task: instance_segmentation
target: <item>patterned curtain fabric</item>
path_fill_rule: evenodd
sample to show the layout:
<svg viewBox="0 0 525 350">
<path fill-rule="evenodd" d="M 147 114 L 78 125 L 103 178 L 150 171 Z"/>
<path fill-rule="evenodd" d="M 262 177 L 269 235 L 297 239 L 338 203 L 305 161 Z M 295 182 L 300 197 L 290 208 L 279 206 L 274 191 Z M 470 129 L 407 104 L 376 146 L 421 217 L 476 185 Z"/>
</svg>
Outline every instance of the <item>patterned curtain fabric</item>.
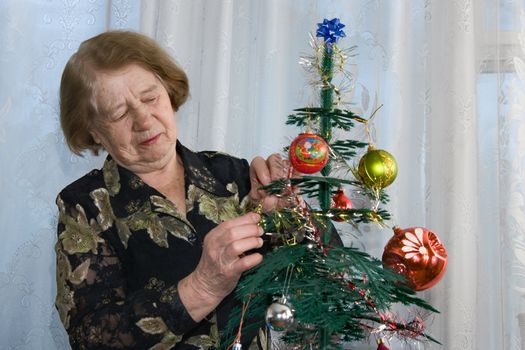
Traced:
<svg viewBox="0 0 525 350">
<path fill-rule="evenodd" d="M 340 45 L 357 45 L 356 56 L 349 60 L 349 69 L 355 76 L 355 87 L 348 97 L 354 110 L 368 118 L 377 106 L 382 105 L 375 117 L 373 133 L 377 145 L 395 155 L 399 165 L 398 179 L 388 190 L 393 218 L 389 224 L 403 227 L 424 226 L 438 234 L 450 254 L 447 274 L 437 286 L 421 294 L 442 312 L 428 321 L 429 332 L 444 345 L 389 343 L 390 349 L 525 349 L 520 327 L 525 329 L 525 119 L 525 9 L 522 1 L 508 0 L 284 0 L 158 0 L 152 1 L 112 0 L 67 1 L 3 0 L 0 4 L 0 227 L 2 242 L 0 250 L 0 349 L 69 349 L 66 336 L 54 308 L 55 284 L 55 255 L 57 210 L 53 200 L 60 189 L 93 168 L 100 168 L 105 157 L 74 157 L 65 146 L 58 122 L 58 88 L 63 65 L 83 40 L 108 29 L 128 29 L 142 32 L 158 40 L 186 70 L 190 80 L 191 98 L 177 113 L 180 141 L 193 150 L 219 150 L 247 158 L 279 152 L 301 131 L 284 125 L 287 116 L 295 108 L 316 104 L 317 92 L 309 83 L 309 76 L 298 63 L 301 56 L 310 54 L 309 35 L 323 18 L 340 17 L 348 37 Z M 379 258 L 392 231 L 366 226 L 357 236 L 344 231 L 345 243 L 361 246 Z M 358 345 L 355 349 L 376 349 L 376 344 Z M 357 127 L 354 137 L 363 137 L 365 132 Z"/>
</svg>

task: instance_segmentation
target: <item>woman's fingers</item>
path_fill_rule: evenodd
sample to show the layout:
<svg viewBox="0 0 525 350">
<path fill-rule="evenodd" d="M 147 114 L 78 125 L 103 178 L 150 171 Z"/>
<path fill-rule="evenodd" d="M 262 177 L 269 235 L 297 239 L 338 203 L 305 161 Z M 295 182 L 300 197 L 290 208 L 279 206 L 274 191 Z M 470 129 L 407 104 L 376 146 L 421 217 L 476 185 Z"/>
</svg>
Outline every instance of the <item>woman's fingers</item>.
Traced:
<svg viewBox="0 0 525 350">
<path fill-rule="evenodd" d="M 263 158 L 258 156 L 253 159 L 250 165 L 249 174 L 250 172 L 250 178 L 252 189 L 256 189 L 262 185 L 266 185 L 271 182 L 270 171 L 268 166 Z"/>
<path fill-rule="evenodd" d="M 250 165 L 250 176 L 252 187 L 258 188 L 262 185 L 268 185 L 272 181 L 280 179 L 286 177 L 288 168 L 287 162 L 282 160 L 281 156 L 277 153 L 273 153 L 275 154 L 270 155 L 266 161 L 262 157 L 258 156 L 253 159 Z"/>
<path fill-rule="evenodd" d="M 220 224 L 217 228 L 224 231 L 229 230 L 240 227 L 241 226 L 247 225 L 249 226 L 258 224 L 261 219 L 260 215 L 256 213 L 251 212 L 246 214 L 226 221 Z"/>
<path fill-rule="evenodd" d="M 254 253 L 245 256 L 236 261 L 232 266 L 233 271 L 238 274 L 240 275 L 241 274 L 245 271 L 250 269 L 256 266 L 262 262 L 263 258 L 262 254 L 258 253 Z"/>
<path fill-rule="evenodd" d="M 261 236 L 264 232 L 262 228 L 256 224 L 260 221 L 260 215 L 254 213 L 250 213 L 224 222 L 211 231 L 205 238 L 204 242 L 202 259 L 211 263 L 205 265 L 218 271 L 227 271 L 232 263 L 238 260 L 240 256 L 252 249 L 260 248 L 263 243 Z"/>
<path fill-rule="evenodd" d="M 265 191 L 258 189 L 262 186 L 270 184 L 273 181 L 285 178 L 288 178 L 288 172 L 290 168 L 290 165 L 288 161 L 283 159 L 278 153 L 271 154 L 266 161 L 260 157 L 255 157 L 252 161 L 250 167 L 250 172 L 251 188 L 250 195 L 251 199 L 263 205 L 263 211 L 268 211 L 274 208 L 278 205 L 278 198 L 275 196 L 270 196 Z"/>
<path fill-rule="evenodd" d="M 225 235 L 229 241 L 221 241 L 224 247 L 217 249 L 218 265 L 223 266 L 222 271 L 226 271 L 238 260 L 244 256 L 248 251 L 262 247 L 264 242 L 260 236 L 263 234 L 263 229 L 255 225 L 243 225 L 232 229 Z M 235 275 L 239 271 L 231 271 Z"/>
<path fill-rule="evenodd" d="M 286 162 L 282 160 L 281 156 L 279 154 L 275 153 L 271 155 L 270 156 L 267 161 L 267 165 L 269 169 L 270 175 L 271 180 L 273 181 L 287 177 L 287 169 Z"/>
<path fill-rule="evenodd" d="M 240 240 L 250 237 L 259 237 L 265 232 L 262 228 L 256 224 L 248 224 L 246 225 L 242 225 L 230 228 L 222 235 L 221 239 L 222 243 L 226 244 Z"/>
<path fill-rule="evenodd" d="M 263 241 L 261 237 L 249 237 L 243 239 L 237 240 L 232 242 L 226 247 L 225 252 L 226 255 L 234 257 L 238 257 L 250 250 L 259 248 L 263 246 Z"/>
<path fill-rule="evenodd" d="M 260 220 L 260 215 L 255 213 L 250 213 L 224 222 L 208 233 L 204 241 L 204 249 L 210 251 L 210 253 L 221 251 L 231 243 L 251 237 L 260 237 L 264 231 L 258 224 Z"/>
</svg>

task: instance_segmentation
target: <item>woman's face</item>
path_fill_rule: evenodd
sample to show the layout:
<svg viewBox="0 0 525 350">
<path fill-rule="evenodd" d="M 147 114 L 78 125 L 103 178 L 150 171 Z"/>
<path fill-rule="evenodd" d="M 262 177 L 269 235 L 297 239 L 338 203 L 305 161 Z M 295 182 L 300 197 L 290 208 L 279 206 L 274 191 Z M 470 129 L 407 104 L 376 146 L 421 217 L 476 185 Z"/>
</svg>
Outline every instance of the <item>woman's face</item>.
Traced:
<svg viewBox="0 0 525 350">
<path fill-rule="evenodd" d="M 97 114 L 90 132 L 96 142 L 102 145 L 118 164 L 138 174 L 159 170 L 176 158 L 176 147 L 177 132 L 174 112 L 168 94 L 161 81 L 156 75 L 136 64 L 132 64 L 116 70 L 97 72 L 93 92 L 93 101 Z"/>
</svg>

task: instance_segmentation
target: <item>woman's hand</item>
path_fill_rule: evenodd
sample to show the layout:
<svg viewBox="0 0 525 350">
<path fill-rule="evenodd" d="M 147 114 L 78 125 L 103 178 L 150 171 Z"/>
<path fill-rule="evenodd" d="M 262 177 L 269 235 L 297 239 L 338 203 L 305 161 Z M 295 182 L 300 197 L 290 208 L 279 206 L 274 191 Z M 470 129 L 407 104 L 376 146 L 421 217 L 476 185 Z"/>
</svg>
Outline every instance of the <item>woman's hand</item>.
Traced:
<svg viewBox="0 0 525 350">
<path fill-rule="evenodd" d="M 263 232 L 262 228 L 257 225 L 260 219 L 259 214 L 250 213 L 222 223 L 208 233 L 204 239 L 202 256 L 196 269 L 188 276 L 179 282 L 178 289 L 181 300 L 192 317 L 197 322 L 201 320 L 214 310 L 223 299 L 234 290 L 242 273 L 247 270 L 259 264 L 263 259 L 261 254 L 256 253 L 244 255 L 248 251 L 262 247 L 263 243 L 261 236 Z"/>
<path fill-rule="evenodd" d="M 262 186 L 267 185 L 276 180 L 288 177 L 288 172 L 290 165 L 287 160 L 283 160 L 279 154 L 276 153 L 269 156 L 267 160 L 265 160 L 261 157 L 255 157 L 252 161 L 250 167 L 250 177 L 251 185 L 250 198 L 255 203 L 261 203 L 263 207 L 263 211 L 268 211 L 275 208 L 278 204 L 278 198 L 275 196 L 270 196 L 265 191 L 258 189 Z"/>
</svg>

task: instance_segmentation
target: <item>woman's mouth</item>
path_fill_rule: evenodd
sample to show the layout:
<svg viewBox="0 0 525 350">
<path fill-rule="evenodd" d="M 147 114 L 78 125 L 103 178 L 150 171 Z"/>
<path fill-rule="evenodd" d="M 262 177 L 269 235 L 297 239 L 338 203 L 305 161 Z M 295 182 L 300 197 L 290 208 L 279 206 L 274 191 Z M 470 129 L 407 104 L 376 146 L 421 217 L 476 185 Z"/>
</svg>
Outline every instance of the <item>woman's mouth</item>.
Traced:
<svg viewBox="0 0 525 350">
<path fill-rule="evenodd" d="M 149 146 L 153 144 L 157 141 L 160 136 L 160 133 L 140 143 L 141 146 Z"/>
</svg>

